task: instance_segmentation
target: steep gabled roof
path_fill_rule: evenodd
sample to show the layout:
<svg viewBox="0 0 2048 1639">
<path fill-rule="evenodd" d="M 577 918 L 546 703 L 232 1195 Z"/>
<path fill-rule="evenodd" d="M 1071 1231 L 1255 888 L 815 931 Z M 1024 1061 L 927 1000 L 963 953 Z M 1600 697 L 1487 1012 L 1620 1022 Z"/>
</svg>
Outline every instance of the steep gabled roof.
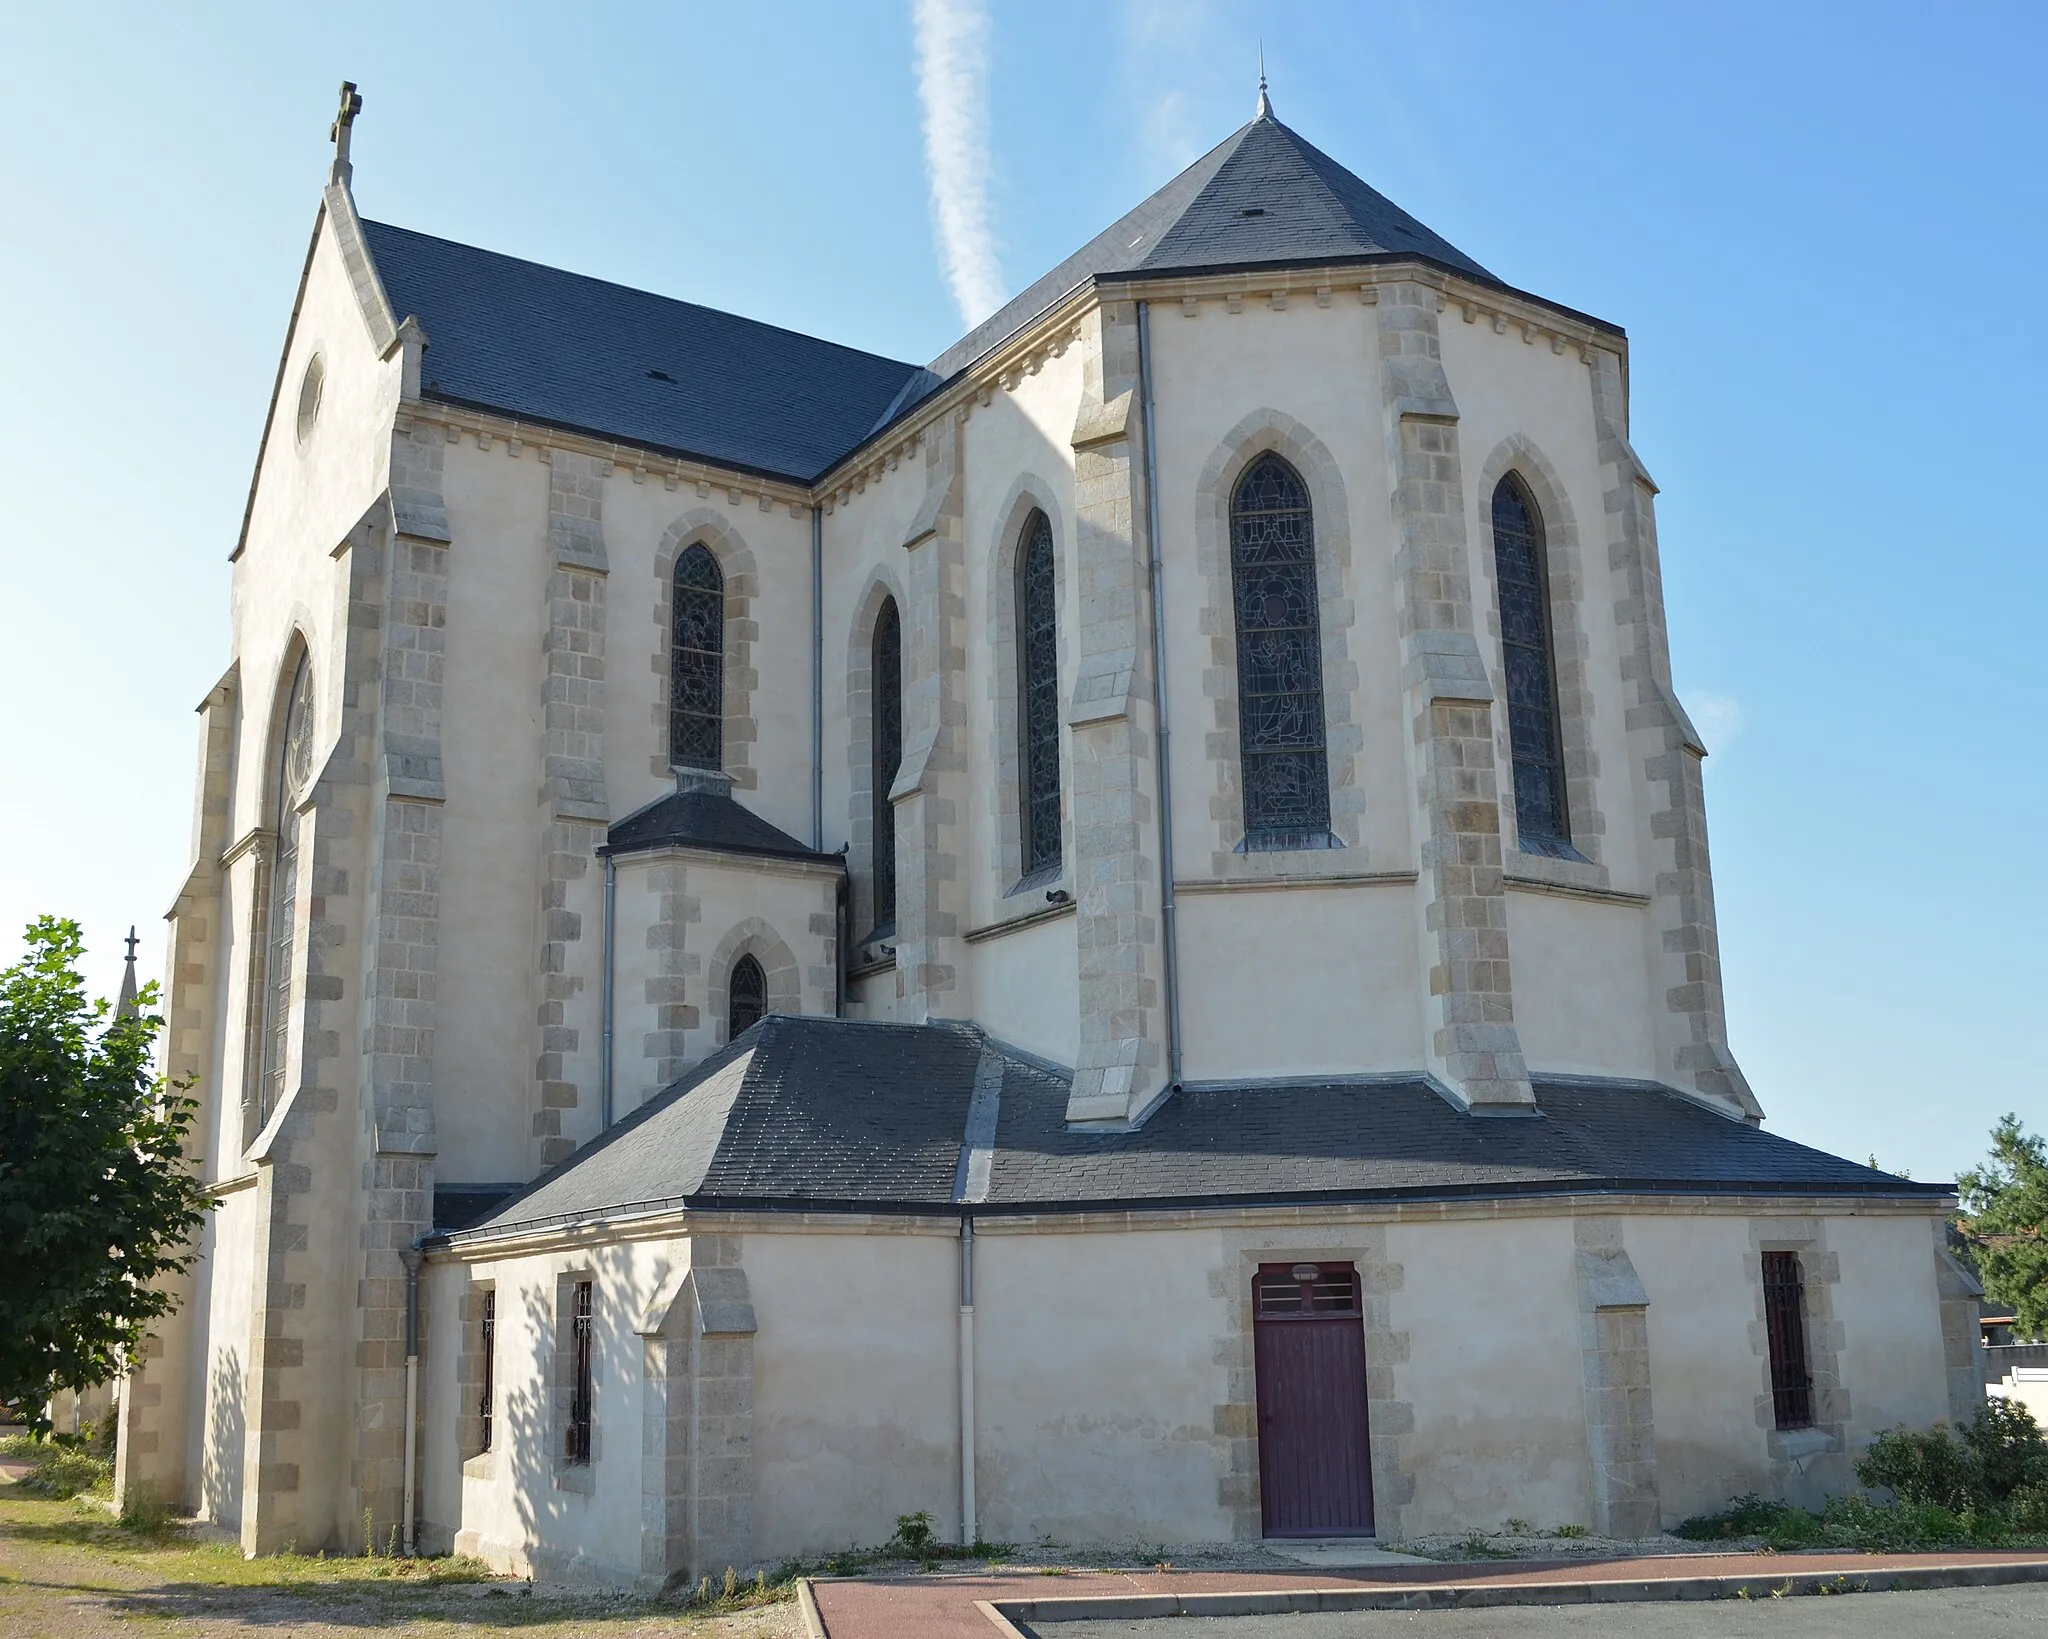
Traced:
<svg viewBox="0 0 2048 1639">
<path fill-rule="evenodd" d="M 1539 1117 L 1511 1119 L 1461 1113 L 1421 1079 L 1370 1078 L 1187 1089 L 1173 1095 L 1135 1132 L 1072 1131 L 1065 1120 L 1069 1088 L 1065 1076 L 960 1024 L 915 1025 L 773 1015 L 475 1224 L 477 1234 L 679 1207 L 798 1207 L 815 1210 L 1060 1210 L 1111 1207 L 1539 1196 L 1591 1192 L 1942 1199 L 1951 1187 L 1896 1178 L 1729 1119 L 1657 1084 L 1535 1077 Z"/>
<path fill-rule="evenodd" d="M 1261 108 L 1260 114 L 982 323 L 929 366 L 940 379 L 949 376 L 1021 329 L 1066 294 L 1091 279 L 1419 257 L 1494 285 L 1495 276 Z"/>
<path fill-rule="evenodd" d="M 726 313 L 376 222 L 361 225 L 390 302 L 399 314 L 417 316 L 429 338 L 421 375 L 425 396 L 611 438 L 733 469 L 807 483 L 865 437 L 921 372 L 917 367 Z"/>
</svg>

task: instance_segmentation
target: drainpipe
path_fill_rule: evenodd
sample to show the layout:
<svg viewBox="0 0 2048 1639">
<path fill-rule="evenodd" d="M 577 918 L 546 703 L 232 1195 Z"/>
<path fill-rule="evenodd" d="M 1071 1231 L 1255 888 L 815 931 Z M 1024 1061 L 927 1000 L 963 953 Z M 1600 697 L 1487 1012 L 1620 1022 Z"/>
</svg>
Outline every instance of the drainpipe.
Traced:
<svg viewBox="0 0 2048 1639">
<path fill-rule="evenodd" d="M 614 1078 L 614 1024 L 616 867 L 614 858 L 608 850 L 603 853 L 604 866 L 601 969 L 601 1128 L 607 1130 L 613 1121 Z"/>
<path fill-rule="evenodd" d="M 1157 754 L 1155 768 L 1160 827 L 1160 874 L 1165 1023 L 1167 1036 L 1169 1088 L 1178 1088 L 1182 1080 L 1182 1060 L 1170 762 L 1170 734 L 1166 667 L 1167 639 L 1163 608 L 1163 558 L 1158 513 L 1156 413 L 1151 360 L 1149 302 L 1140 299 L 1137 306 L 1140 381 L 1144 427 L 1144 473 L 1154 665 Z"/>
<path fill-rule="evenodd" d="M 402 1524 L 404 1557 L 413 1558 L 416 1550 L 417 1429 L 419 1337 L 420 1328 L 419 1283 L 422 1253 L 418 1239 L 412 1245 L 400 1252 L 406 1273 L 405 1343 L 405 1439 L 403 1473 L 403 1505 Z"/>
<path fill-rule="evenodd" d="M 973 1219 L 963 1212 L 960 1222 L 959 1360 L 961 1541 L 963 1546 L 971 1546 L 978 1540 L 975 1469 Z"/>
<path fill-rule="evenodd" d="M 811 509 L 812 714 L 811 741 L 812 848 L 823 853 L 824 836 L 822 748 L 823 734 L 823 613 L 822 508 L 814 505 Z"/>
</svg>

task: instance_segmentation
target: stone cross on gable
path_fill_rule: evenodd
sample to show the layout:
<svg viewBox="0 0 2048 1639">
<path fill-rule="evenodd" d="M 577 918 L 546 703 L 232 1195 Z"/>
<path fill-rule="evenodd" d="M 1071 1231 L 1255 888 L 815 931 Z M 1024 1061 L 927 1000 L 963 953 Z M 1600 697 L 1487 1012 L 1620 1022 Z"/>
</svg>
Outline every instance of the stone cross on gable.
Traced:
<svg viewBox="0 0 2048 1639">
<path fill-rule="evenodd" d="M 330 182 L 346 186 L 352 177 L 352 165 L 350 159 L 350 140 L 352 126 L 362 107 L 362 100 L 354 82 L 343 81 L 340 88 L 338 114 L 330 129 L 330 138 L 336 149 L 330 176 Z"/>
</svg>

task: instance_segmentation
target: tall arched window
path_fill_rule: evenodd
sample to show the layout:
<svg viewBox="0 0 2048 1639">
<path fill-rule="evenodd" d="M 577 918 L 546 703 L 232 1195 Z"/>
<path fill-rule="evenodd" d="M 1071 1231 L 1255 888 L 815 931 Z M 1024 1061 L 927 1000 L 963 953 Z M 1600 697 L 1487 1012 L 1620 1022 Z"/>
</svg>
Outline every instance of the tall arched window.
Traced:
<svg viewBox="0 0 2048 1639">
<path fill-rule="evenodd" d="M 1540 513 L 1522 483 L 1511 474 L 1500 481 L 1491 500 L 1497 594 L 1505 672 L 1517 829 L 1521 847 L 1527 852 L 1554 852 L 1570 848 L 1570 827 L 1556 688 L 1545 545 Z"/>
<path fill-rule="evenodd" d="M 285 704 L 282 732 L 276 744 L 271 796 L 275 818 L 275 843 L 269 868 L 263 948 L 264 980 L 259 1069 L 256 1093 L 256 1120 L 259 1128 L 277 1108 L 285 1090 L 294 951 L 296 894 L 299 871 L 299 807 L 311 770 L 312 734 L 310 667 L 303 651 L 296 662 Z"/>
<path fill-rule="evenodd" d="M 1015 563 L 1015 598 L 1017 629 L 1019 802 L 1021 826 L 1021 866 L 1025 877 L 1056 875 L 1061 863 L 1060 723 L 1054 549 L 1051 521 L 1039 510 L 1027 522 Z"/>
<path fill-rule="evenodd" d="M 756 958 L 749 954 L 740 957 L 731 970 L 728 989 L 728 1041 L 735 1040 L 766 1014 L 766 984 L 764 971 Z"/>
<path fill-rule="evenodd" d="M 896 878 L 895 811 L 889 795 L 900 766 L 902 750 L 902 651 L 900 617 L 895 600 L 887 599 L 877 615 L 871 646 L 871 739 L 872 867 L 874 890 L 874 932 L 893 932 L 896 918 Z"/>
<path fill-rule="evenodd" d="M 1292 467 L 1270 452 L 1256 460 L 1238 483 L 1231 506 L 1231 564 L 1237 651 L 1241 761 L 1247 850 L 1328 847 L 1330 811 L 1322 688 L 1318 593 L 1311 508 L 1305 484 Z"/>
<path fill-rule="evenodd" d="M 678 555 L 673 575 L 670 728 L 670 761 L 673 766 L 712 769 L 722 768 L 724 593 L 722 574 L 710 549 L 699 541 Z"/>
</svg>

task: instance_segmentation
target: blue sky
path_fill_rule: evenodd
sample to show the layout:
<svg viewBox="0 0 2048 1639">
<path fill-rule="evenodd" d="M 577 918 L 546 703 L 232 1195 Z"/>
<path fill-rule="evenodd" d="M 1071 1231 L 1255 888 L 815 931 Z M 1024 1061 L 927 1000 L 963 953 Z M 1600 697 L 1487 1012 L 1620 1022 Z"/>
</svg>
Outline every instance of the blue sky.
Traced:
<svg viewBox="0 0 2048 1639">
<path fill-rule="evenodd" d="M 1261 33 L 1279 115 L 1510 282 L 1625 324 L 1634 340 L 1634 441 L 1657 480 L 1676 679 L 1714 749 L 1707 776 L 1733 1045 L 1778 1131 L 1933 1179 L 1972 1163 L 2000 1111 L 2048 1126 L 2048 1070 L 2033 1033 L 2048 1016 L 2048 895 L 2038 863 L 2048 508 L 2041 498 L 2048 125 L 2038 81 L 2048 15 L 2035 6 L 1502 4 L 1262 8 L 1155 0 L 990 4 L 986 83 L 965 112 L 987 132 L 986 251 L 1007 290 L 1040 273 L 1249 116 Z M 145 972 L 162 964 L 162 916 L 186 867 L 197 700 L 226 664 L 230 551 L 323 170 L 337 81 L 362 83 L 356 187 L 364 214 L 748 314 L 907 359 L 932 357 L 962 329 L 934 234 L 910 4 L 27 7 L 0 10 L 0 489 L 8 730 L 0 770 L 0 931 L 50 909 L 85 921 L 96 982 L 111 990 L 127 924 L 142 924 Z"/>
</svg>

